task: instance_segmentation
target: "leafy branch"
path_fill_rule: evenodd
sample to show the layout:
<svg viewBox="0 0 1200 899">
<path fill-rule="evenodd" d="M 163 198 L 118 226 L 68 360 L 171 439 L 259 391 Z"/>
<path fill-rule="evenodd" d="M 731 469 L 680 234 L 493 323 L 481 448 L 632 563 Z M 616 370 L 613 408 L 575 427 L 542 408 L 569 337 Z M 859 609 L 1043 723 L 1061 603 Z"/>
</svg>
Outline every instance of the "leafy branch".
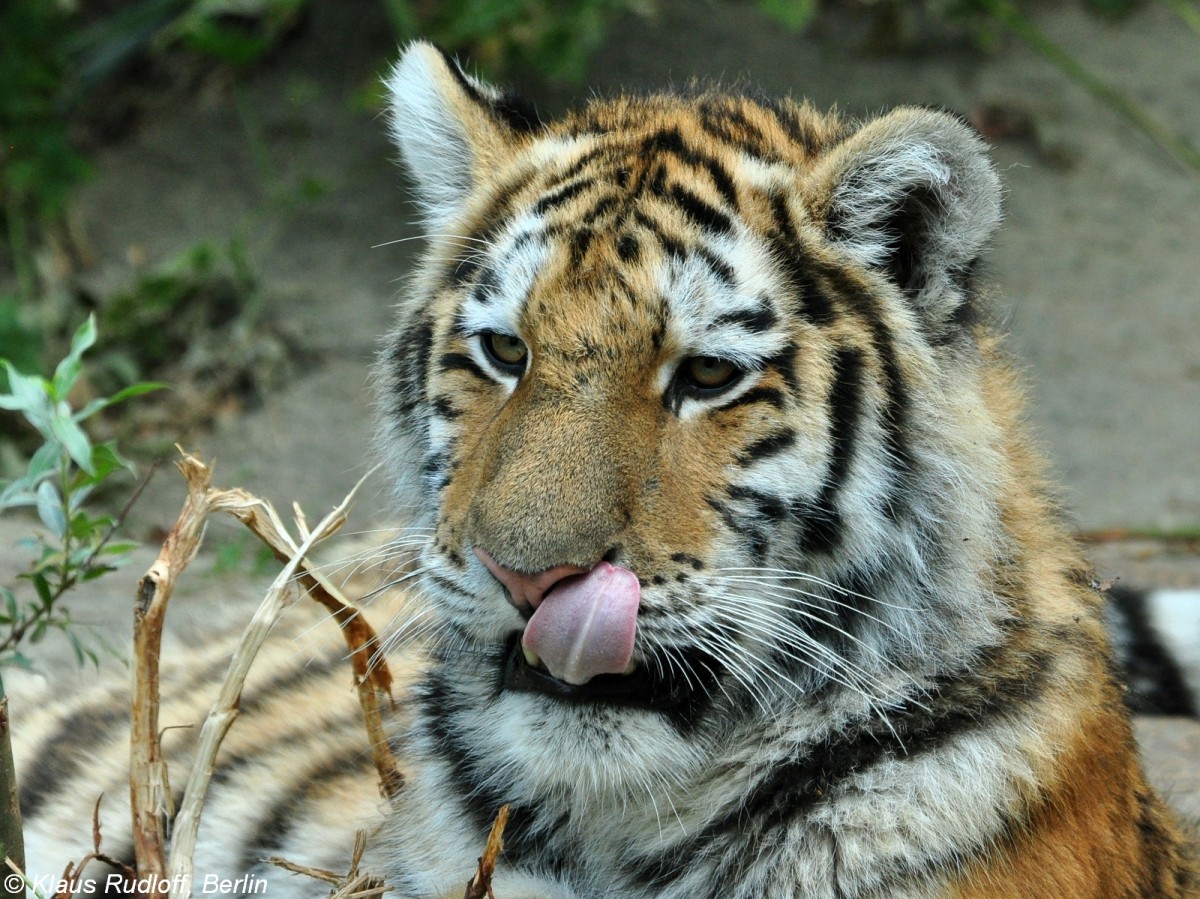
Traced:
<svg viewBox="0 0 1200 899">
<path fill-rule="evenodd" d="M 124 511 L 117 518 L 91 511 L 86 502 L 117 471 L 133 469 L 118 453 L 113 442 L 93 445 L 81 423 L 107 407 L 163 386 L 151 383 L 136 383 L 108 397 L 96 398 L 74 410 L 69 399 L 82 371 L 82 356 L 96 341 L 95 323 L 91 317 L 75 332 L 69 351 L 49 379 L 20 372 L 9 360 L 0 360 L 8 386 L 0 393 L 0 409 L 20 413 L 43 439 L 23 474 L 11 481 L 0 481 L 0 513 L 19 507 L 34 507 L 47 533 L 33 539 L 38 552 L 29 569 L 18 577 L 32 585 L 34 597 L 21 604 L 12 588 L 0 585 L 0 667 L 30 665 L 20 650 L 22 642 L 38 643 L 51 628 L 66 635 L 80 663 L 96 655 L 81 643 L 60 600 L 70 589 L 113 570 L 135 544 L 112 541 Z"/>
</svg>

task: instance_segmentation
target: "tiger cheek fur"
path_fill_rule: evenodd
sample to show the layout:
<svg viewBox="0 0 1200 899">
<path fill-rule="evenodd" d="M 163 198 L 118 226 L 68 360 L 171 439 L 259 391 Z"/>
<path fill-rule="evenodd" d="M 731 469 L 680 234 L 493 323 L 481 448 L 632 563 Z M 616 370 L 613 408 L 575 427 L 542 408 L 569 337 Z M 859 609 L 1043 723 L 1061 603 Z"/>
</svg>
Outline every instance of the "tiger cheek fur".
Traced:
<svg viewBox="0 0 1200 899">
<path fill-rule="evenodd" d="M 602 100 L 549 125 L 422 43 L 409 47 L 389 80 L 394 134 L 427 216 L 430 249 L 401 303 L 400 324 L 379 366 L 384 444 L 399 471 L 420 470 L 420 483 L 405 490 L 437 533 L 425 554 L 422 585 L 442 620 L 407 741 L 411 784 L 391 813 L 391 876 L 405 896 L 445 895 L 469 872 L 496 808 L 514 806 L 496 895 L 574 897 L 1193 896 L 1179 834 L 1141 778 L 1114 682 L 1096 597 L 1075 573 L 1085 566 L 1066 533 L 1020 421 L 1020 390 L 979 308 L 976 263 L 999 222 L 999 183 L 980 138 L 950 114 L 908 108 L 856 125 L 790 102 L 756 102 L 713 92 Z M 629 668 L 569 683 L 517 649 L 525 628 L 556 615 L 579 645 L 627 624 L 637 606 Z M 623 612 L 608 609 L 585 589 L 606 576 L 623 579 Z"/>
</svg>

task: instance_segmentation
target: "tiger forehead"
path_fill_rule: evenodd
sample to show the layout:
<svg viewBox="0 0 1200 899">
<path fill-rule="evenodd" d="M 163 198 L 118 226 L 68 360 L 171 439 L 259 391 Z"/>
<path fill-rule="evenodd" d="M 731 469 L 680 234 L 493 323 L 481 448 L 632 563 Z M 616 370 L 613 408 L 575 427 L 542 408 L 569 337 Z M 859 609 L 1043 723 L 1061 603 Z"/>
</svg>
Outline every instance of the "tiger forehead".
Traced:
<svg viewBox="0 0 1200 899">
<path fill-rule="evenodd" d="M 596 267 L 581 269 L 568 258 L 562 257 L 548 267 L 526 296 L 520 316 L 522 334 L 532 342 L 542 357 L 551 356 L 574 360 L 587 359 L 614 362 L 634 356 L 648 359 L 667 349 L 669 312 L 666 296 L 656 289 L 646 271 Z"/>
<path fill-rule="evenodd" d="M 674 207 L 674 216 L 666 214 L 668 232 L 681 224 L 712 232 L 728 232 L 737 213 L 748 213 L 745 192 L 747 185 L 796 188 L 796 178 L 843 135 L 838 118 L 784 100 L 765 104 L 723 95 L 656 95 L 595 102 L 544 130 L 526 155 L 514 157 L 515 176 L 507 192 L 515 210 L 528 211 L 555 228 L 572 227 L 572 253 L 585 263 L 597 229 L 620 233 L 616 248 L 624 262 L 633 260 L 641 249 L 629 225 L 651 231 L 668 252 L 678 249 L 659 232 L 663 222 L 644 217 L 665 204 Z"/>
<path fill-rule="evenodd" d="M 570 357 L 703 349 L 685 344 L 729 316 L 762 325 L 776 320 L 768 296 L 778 292 L 762 242 L 780 225 L 772 197 L 798 186 L 797 177 L 839 134 L 837 120 L 787 102 L 766 106 L 737 98 L 709 95 L 689 99 L 666 95 L 601 101 L 549 128 L 496 179 L 509 182 L 479 222 L 478 233 L 491 243 L 490 262 L 482 268 L 472 293 L 494 316 L 507 309 L 504 320 L 542 351 Z M 479 258 L 468 247 L 459 259 Z"/>
<path fill-rule="evenodd" d="M 676 149 L 670 136 L 677 135 L 687 148 L 705 151 L 733 150 L 750 157 L 793 164 L 802 163 L 822 153 L 846 133 L 837 115 L 818 113 L 812 106 L 783 99 L 757 99 L 692 88 L 683 92 L 596 100 L 551 127 L 551 133 L 568 136 L 602 136 L 641 153 L 641 158 Z"/>
</svg>

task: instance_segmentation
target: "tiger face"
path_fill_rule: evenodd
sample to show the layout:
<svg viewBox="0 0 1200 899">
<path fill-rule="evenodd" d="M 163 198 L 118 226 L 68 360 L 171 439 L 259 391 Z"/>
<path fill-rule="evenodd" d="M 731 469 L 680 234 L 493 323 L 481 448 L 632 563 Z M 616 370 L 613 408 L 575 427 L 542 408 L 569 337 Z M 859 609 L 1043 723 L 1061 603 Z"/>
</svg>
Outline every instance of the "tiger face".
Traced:
<svg viewBox="0 0 1200 899">
<path fill-rule="evenodd" d="M 737 727 L 829 715 L 823 698 L 844 693 L 843 714 L 895 705 L 919 693 L 936 672 L 996 635 L 1001 615 L 990 593 L 971 578 L 998 554 L 996 436 L 983 399 L 971 272 L 999 217 L 999 187 L 981 141 L 964 123 L 944 113 L 908 108 L 858 126 L 789 102 L 762 103 L 705 92 L 600 101 L 547 126 L 425 44 L 406 52 L 390 79 L 394 135 L 423 202 L 429 247 L 380 367 L 386 441 L 407 502 L 418 497 L 432 535 L 422 561 L 421 584 L 441 616 L 440 661 L 424 692 L 427 712 L 475 754 L 469 768 L 481 784 L 501 770 L 533 790 L 587 786 L 619 794 L 650 777 L 703 765 Z"/>
</svg>

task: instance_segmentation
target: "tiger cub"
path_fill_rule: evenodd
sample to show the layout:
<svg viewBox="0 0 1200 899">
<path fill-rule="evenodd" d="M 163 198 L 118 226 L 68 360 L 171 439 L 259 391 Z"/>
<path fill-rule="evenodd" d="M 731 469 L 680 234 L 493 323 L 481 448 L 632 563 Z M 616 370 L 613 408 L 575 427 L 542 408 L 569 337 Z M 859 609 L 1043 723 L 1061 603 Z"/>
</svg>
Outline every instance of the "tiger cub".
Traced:
<svg viewBox="0 0 1200 899">
<path fill-rule="evenodd" d="M 1001 187 L 980 137 L 951 114 L 907 107 L 859 124 L 787 101 L 757 101 L 710 91 L 598 100 L 549 125 L 424 42 L 408 47 L 388 79 L 392 132 L 416 185 L 429 243 L 376 369 L 382 449 L 413 535 L 423 535 L 414 589 L 431 607 L 423 665 L 396 740 L 408 782 L 371 837 L 371 863 L 403 898 L 461 897 L 498 808 L 512 806 L 493 892 L 498 899 L 758 899 L 1109 899 L 1200 896 L 1200 883 L 1181 833 L 1142 776 L 1089 568 L 1065 528 L 1021 419 L 1021 389 L 988 321 L 976 266 L 1000 219 Z M 336 648 L 309 664 L 284 665 L 246 699 L 198 872 L 239 863 L 265 879 L 262 854 L 312 863 L 377 808 Z M 268 894 L 309 895 L 295 878 L 272 882 Z M 75 739 L 51 727 L 42 746 Z M 78 776 L 95 770 L 79 745 Z M 181 676 L 188 696 L 203 666 Z M 338 681 L 337 707 L 320 685 Z"/>
<path fill-rule="evenodd" d="M 1000 220 L 1001 187 L 980 137 L 952 115 L 910 107 L 858 124 L 802 106 L 705 92 L 598 100 L 550 125 L 421 42 L 408 48 L 390 76 L 391 127 L 426 215 L 429 246 L 379 366 L 384 442 L 406 501 L 419 497 L 430 537 L 421 581 L 442 619 L 407 740 L 411 785 L 389 816 L 388 876 L 405 897 L 456 895 L 499 805 L 512 804 L 496 897 L 1014 897 L 1176 897 L 1198 895 L 1181 836 L 1140 771 L 1088 567 L 1066 532 L 1022 422 L 1020 388 L 981 307 L 976 262 Z"/>
</svg>

